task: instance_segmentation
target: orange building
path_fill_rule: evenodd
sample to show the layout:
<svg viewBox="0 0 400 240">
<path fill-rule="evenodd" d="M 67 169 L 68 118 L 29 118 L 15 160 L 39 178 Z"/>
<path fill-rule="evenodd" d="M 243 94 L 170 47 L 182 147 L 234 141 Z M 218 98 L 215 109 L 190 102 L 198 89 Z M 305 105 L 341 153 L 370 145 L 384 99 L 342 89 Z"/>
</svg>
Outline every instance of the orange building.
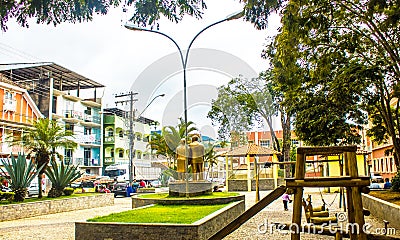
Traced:
<svg viewBox="0 0 400 240">
<path fill-rule="evenodd" d="M 7 78 L 0 74 L 0 153 L 1 157 L 6 157 L 10 155 L 10 153 L 16 154 L 19 152 L 23 152 L 21 146 L 16 146 L 10 147 L 7 142 L 11 140 L 10 138 L 20 136 L 23 127 L 31 126 L 33 121 L 43 116 L 25 88 L 22 88 L 17 84 L 7 79 Z"/>
</svg>

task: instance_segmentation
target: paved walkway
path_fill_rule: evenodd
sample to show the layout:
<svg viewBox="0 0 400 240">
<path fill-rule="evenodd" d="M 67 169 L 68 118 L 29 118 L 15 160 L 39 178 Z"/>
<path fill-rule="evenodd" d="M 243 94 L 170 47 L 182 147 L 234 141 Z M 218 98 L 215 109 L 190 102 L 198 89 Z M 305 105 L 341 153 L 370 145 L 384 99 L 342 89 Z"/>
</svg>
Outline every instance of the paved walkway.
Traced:
<svg viewBox="0 0 400 240">
<path fill-rule="evenodd" d="M 72 212 L 61 213 L 5 222 L 0 222 L 0 240 L 6 240 L 10 239 L 17 240 L 39 239 L 42 240 L 59 240 L 74 239 L 74 222 L 79 221 L 84 221 L 89 218 L 93 217 L 131 209 L 131 202 L 129 198 L 116 198 L 113 206 L 94 208 L 95 209 L 80 210 Z M 267 222 L 280 222 L 285 223 L 291 221 L 291 211 L 292 203 L 289 207 L 289 211 L 283 211 L 283 206 L 282 201 L 278 199 L 255 216 L 224 239 L 230 240 L 277 239 L 290 239 L 290 235 L 277 231 L 268 231 L 264 233 L 264 229 L 260 225 Z M 341 212 L 337 209 L 339 201 L 339 194 L 324 194 L 323 196 L 327 204 L 332 204 L 330 208 L 330 212 Z M 246 207 L 253 205 L 255 201 L 255 192 L 243 192 L 246 197 Z M 366 217 L 366 222 L 370 223 L 374 228 L 379 228 L 383 227 L 383 221 L 370 217 Z M 326 236 L 322 236 L 311 234 L 302 234 L 302 239 L 335 239 Z M 316 192 L 311 193 L 314 205 L 318 205 L 322 203 L 320 194 Z M 261 198 L 269 193 L 267 192 L 261 192 Z M 400 229 L 397 233 L 400 234 Z"/>
</svg>

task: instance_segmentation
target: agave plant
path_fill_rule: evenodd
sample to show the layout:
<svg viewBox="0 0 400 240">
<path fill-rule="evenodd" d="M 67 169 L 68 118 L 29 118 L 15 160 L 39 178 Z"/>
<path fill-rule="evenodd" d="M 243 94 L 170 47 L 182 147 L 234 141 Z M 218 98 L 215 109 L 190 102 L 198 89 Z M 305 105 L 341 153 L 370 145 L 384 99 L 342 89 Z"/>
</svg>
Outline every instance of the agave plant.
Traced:
<svg viewBox="0 0 400 240">
<path fill-rule="evenodd" d="M 51 167 L 47 168 L 45 172 L 52 184 L 52 186 L 48 194 L 48 197 L 52 197 L 52 198 L 61 196 L 63 193 L 64 188 L 77 179 L 81 177 L 81 173 L 80 172 L 77 168 L 79 167 L 77 166 L 67 164 L 66 166 L 61 160 L 61 164 L 57 164 L 57 162 L 53 158 L 50 163 L 51 163 Z"/>
<path fill-rule="evenodd" d="M 37 169 L 35 168 L 35 164 L 31 161 L 27 161 L 25 155 L 18 153 L 18 157 L 16 159 L 11 153 L 11 159 L 1 159 L 2 164 L 4 165 L 5 171 L 1 168 L 0 169 L 6 175 L 6 171 L 10 177 L 10 182 L 9 186 L 13 191 L 15 193 L 14 198 L 15 201 L 20 202 L 24 201 L 25 197 L 26 197 L 27 189 L 32 181 L 38 174 L 41 170 L 43 166 L 42 166 Z"/>
</svg>

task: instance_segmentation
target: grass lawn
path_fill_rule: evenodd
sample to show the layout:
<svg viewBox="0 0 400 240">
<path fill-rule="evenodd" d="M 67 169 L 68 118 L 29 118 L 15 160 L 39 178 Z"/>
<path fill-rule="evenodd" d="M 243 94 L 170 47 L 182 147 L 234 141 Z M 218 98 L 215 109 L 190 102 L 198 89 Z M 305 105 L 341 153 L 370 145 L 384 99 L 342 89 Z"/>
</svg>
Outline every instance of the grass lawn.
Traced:
<svg viewBox="0 0 400 240">
<path fill-rule="evenodd" d="M 239 194 L 240 193 L 230 192 L 212 192 L 212 194 L 201 195 L 199 196 L 189 197 L 190 200 L 191 199 L 206 199 L 210 198 L 210 199 L 214 198 L 229 197 L 238 196 Z M 145 198 L 154 199 L 164 199 L 162 198 L 169 199 L 188 199 L 189 198 L 184 197 L 171 196 L 170 197 L 168 193 L 155 193 L 157 194 L 152 194 L 138 195 L 139 199 L 141 197 Z"/>
<path fill-rule="evenodd" d="M 397 205 L 400 205 L 400 194 L 399 192 L 385 191 L 372 191 L 368 194 L 370 195 L 386 201 L 389 202 L 393 203 Z"/>
<path fill-rule="evenodd" d="M 22 202 L 12 202 L 10 203 L 9 201 L 5 200 L 0 201 L 0 205 L 17 204 L 34 202 L 41 201 L 50 200 L 54 200 L 70 198 L 77 197 L 90 196 L 99 194 L 101 193 L 81 193 L 75 194 L 75 193 L 69 196 L 64 196 L 64 195 L 57 198 L 49 198 L 44 196 L 44 197 L 40 199 L 36 197 L 27 198 Z"/>
<path fill-rule="evenodd" d="M 89 222 L 112 222 L 135 223 L 169 223 L 186 224 L 190 224 L 228 205 L 229 204 L 220 204 L 218 205 L 170 205 L 166 206 L 160 205 L 155 205 L 150 207 L 144 208 L 135 209 L 119 213 L 114 213 L 107 216 L 99 217 L 87 220 Z"/>
</svg>

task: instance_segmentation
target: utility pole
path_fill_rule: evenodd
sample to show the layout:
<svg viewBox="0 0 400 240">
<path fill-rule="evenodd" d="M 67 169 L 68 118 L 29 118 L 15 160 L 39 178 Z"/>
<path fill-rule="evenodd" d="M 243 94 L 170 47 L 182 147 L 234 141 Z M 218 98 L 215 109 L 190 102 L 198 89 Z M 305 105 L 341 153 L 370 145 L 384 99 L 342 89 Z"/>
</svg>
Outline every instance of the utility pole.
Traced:
<svg viewBox="0 0 400 240">
<path fill-rule="evenodd" d="M 139 99 L 134 99 L 134 96 L 139 94 L 131 91 L 130 92 L 118 94 L 115 95 L 116 98 L 123 97 L 129 97 L 128 99 L 120 101 L 115 101 L 116 105 L 120 103 L 123 105 L 124 104 L 129 104 L 129 117 L 128 115 L 129 121 L 129 186 L 132 187 L 132 183 L 135 176 L 136 178 L 136 171 L 135 167 L 133 163 L 134 141 L 133 124 L 134 126 L 134 109 L 133 107 L 134 103 Z"/>
</svg>

